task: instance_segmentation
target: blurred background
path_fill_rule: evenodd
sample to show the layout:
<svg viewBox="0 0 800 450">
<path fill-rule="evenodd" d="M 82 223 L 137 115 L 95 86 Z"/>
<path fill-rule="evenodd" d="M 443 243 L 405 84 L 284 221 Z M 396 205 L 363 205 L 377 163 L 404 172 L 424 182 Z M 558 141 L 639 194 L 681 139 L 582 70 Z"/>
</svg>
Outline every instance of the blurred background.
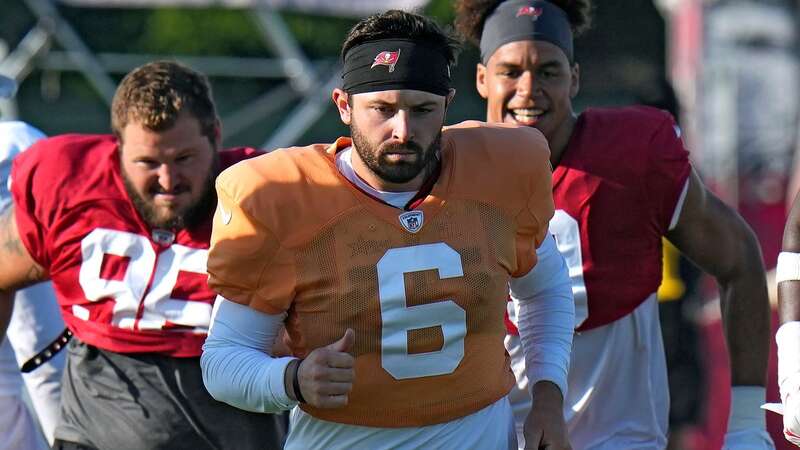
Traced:
<svg viewBox="0 0 800 450">
<path fill-rule="evenodd" d="M 393 7 L 419 10 L 448 25 L 454 19 L 450 0 L 0 0 L 0 72 L 17 80 L 20 86 L 15 101 L 0 101 L 2 119 L 22 118 L 49 134 L 109 132 L 109 105 L 117 82 L 129 69 L 158 58 L 178 59 L 210 76 L 222 121 L 225 146 L 247 145 L 267 148 L 330 141 L 346 133 L 330 100 L 330 90 L 339 85 L 339 47 L 348 29 L 363 16 Z M 595 0 L 592 29 L 576 41 L 576 58 L 581 67 L 581 91 L 575 102 L 579 112 L 587 107 L 644 103 L 670 110 L 679 118 L 692 159 L 708 184 L 728 203 L 737 207 L 759 236 L 767 268 L 774 268 L 787 209 L 800 183 L 795 170 L 800 79 L 797 42 L 798 4 L 789 0 Z M 671 448 L 710 449 L 720 448 L 729 400 L 727 364 L 713 285 L 697 275 L 690 264 L 667 252 L 662 315 L 673 399 Z M 485 118 L 485 106 L 473 87 L 478 51 L 467 44 L 453 73 L 458 93 L 447 122 Z M 782 438 L 779 416 L 769 416 L 769 424 L 778 448 L 789 448 Z M 770 383 L 775 384 L 774 353 L 771 359 Z M 776 387 L 770 386 L 770 399 L 777 399 Z"/>
<path fill-rule="evenodd" d="M 50 133 L 77 132 L 103 132 L 108 130 L 108 106 L 114 87 L 124 73 L 143 62 L 157 58 L 176 58 L 210 75 L 225 128 L 225 145 L 300 144 L 330 140 L 347 130 L 341 126 L 328 93 L 339 80 L 339 49 L 346 32 L 361 17 L 393 6 L 418 8 L 445 24 L 451 23 L 454 15 L 450 0 L 7 0 L 0 0 L 0 61 L 0 71 L 21 80 L 16 107 L 3 107 L 4 117 L 20 116 Z M 666 41 L 664 20 L 651 1 L 606 1 L 594 8 L 597 27 L 580 40 L 576 54 L 586 74 L 578 104 L 622 104 L 632 102 L 638 91 L 665 72 Z M 456 121 L 483 116 L 483 104 L 474 89 L 474 74 L 479 52 L 467 45 L 454 72 L 458 94 L 448 120 Z M 291 127 L 291 136 L 281 137 Z M 252 3 L 263 7 L 241 7 Z"/>
</svg>

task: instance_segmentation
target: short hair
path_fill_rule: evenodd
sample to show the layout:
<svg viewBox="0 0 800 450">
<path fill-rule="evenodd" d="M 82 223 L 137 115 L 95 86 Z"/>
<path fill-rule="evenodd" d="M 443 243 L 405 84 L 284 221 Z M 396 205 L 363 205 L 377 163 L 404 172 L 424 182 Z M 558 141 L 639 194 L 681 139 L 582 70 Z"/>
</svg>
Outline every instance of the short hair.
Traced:
<svg viewBox="0 0 800 450">
<path fill-rule="evenodd" d="M 175 123 L 180 113 L 185 110 L 192 114 L 199 122 L 202 134 L 214 143 L 218 118 L 207 78 L 202 74 L 174 61 L 155 61 L 134 69 L 123 78 L 116 91 L 111 105 L 111 128 L 115 135 L 121 140 L 123 130 L 128 123 L 136 122 L 148 129 L 157 132 L 170 129 Z"/>
<path fill-rule="evenodd" d="M 455 6 L 456 14 L 455 24 L 458 32 L 466 39 L 474 44 L 479 45 L 485 22 L 488 16 L 501 4 L 503 0 L 458 0 Z M 591 26 L 591 0 L 547 0 L 566 12 L 574 37 L 578 37 Z"/>
<path fill-rule="evenodd" d="M 341 56 L 343 61 L 349 49 L 362 43 L 385 39 L 409 39 L 415 42 L 423 43 L 436 47 L 441 47 L 450 66 L 455 63 L 460 47 L 459 41 L 451 34 L 445 31 L 433 20 L 421 15 L 399 10 L 390 10 L 383 13 L 376 14 L 363 19 L 356 24 L 349 32 L 342 46 Z"/>
</svg>

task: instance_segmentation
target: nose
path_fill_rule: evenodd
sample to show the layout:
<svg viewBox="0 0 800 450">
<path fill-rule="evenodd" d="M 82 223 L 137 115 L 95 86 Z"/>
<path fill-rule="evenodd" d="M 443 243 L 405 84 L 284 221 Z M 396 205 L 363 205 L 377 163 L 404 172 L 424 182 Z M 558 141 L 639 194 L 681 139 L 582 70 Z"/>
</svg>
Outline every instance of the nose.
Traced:
<svg viewBox="0 0 800 450">
<path fill-rule="evenodd" d="M 412 136 L 411 135 L 408 112 L 404 109 L 399 109 L 393 118 L 392 139 L 402 142 L 406 142 L 410 140 Z"/>
<path fill-rule="evenodd" d="M 534 91 L 535 87 L 535 82 L 534 77 L 531 71 L 527 70 L 519 77 L 517 84 L 516 89 L 518 95 L 522 97 L 529 97 L 533 96 Z"/>
<path fill-rule="evenodd" d="M 176 178 L 175 168 L 170 164 L 161 164 L 158 169 L 157 176 L 158 174 L 158 182 L 161 188 L 165 191 L 171 191 L 174 189 L 176 182 Z"/>
</svg>

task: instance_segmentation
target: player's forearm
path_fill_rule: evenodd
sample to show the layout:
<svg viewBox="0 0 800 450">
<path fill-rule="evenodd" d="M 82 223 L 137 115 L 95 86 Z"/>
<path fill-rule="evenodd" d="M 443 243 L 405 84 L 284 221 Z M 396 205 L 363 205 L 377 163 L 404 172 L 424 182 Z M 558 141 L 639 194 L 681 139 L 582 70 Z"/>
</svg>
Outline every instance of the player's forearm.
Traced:
<svg viewBox="0 0 800 450">
<path fill-rule="evenodd" d="M 526 368 L 531 385 L 535 385 L 540 380 L 551 381 L 564 392 L 574 329 L 574 301 L 567 267 L 562 255 L 558 251 L 552 236 L 548 236 L 538 251 L 539 261 L 532 271 L 523 277 L 512 280 L 510 284 L 512 299 L 518 304 L 518 326 L 525 356 Z"/>
<path fill-rule="evenodd" d="M 0 290 L 0 344 L 4 340 L 7 328 L 10 321 L 13 310 L 14 298 L 13 291 L 4 290 Z"/>
<path fill-rule="evenodd" d="M 574 306 L 570 305 L 569 300 L 553 301 L 543 309 L 541 305 L 521 303 L 519 309 L 519 331 L 526 363 L 526 371 L 532 386 L 541 381 L 548 381 L 558 386 L 562 393 L 566 393 L 567 376 L 572 342 L 574 318 Z"/>
<path fill-rule="evenodd" d="M 722 318 L 731 367 L 731 406 L 723 448 L 771 449 L 775 447 L 766 431 L 765 412 L 759 408 L 766 398 L 765 380 L 770 334 L 770 310 L 766 276 L 758 243 L 754 233 L 740 216 L 715 199 L 711 203 L 710 213 L 705 215 L 707 233 L 700 236 L 709 244 L 702 247 L 708 258 L 701 258 L 707 271 L 716 277 L 719 287 Z"/>
<path fill-rule="evenodd" d="M 770 318 L 769 303 L 763 266 L 761 262 L 761 255 L 754 237 L 744 242 L 743 250 L 733 276 L 725 279 L 718 278 L 720 292 L 723 326 L 729 353 L 733 385 L 765 385 L 766 370 L 770 335 Z"/>
<path fill-rule="evenodd" d="M 291 408 L 296 403 L 288 395 L 284 383 L 286 368 L 294 358 L 274 358 L 269 355 L 283 319 L 283 315 L 270 316 L 218 297 L 217 309 L 209 335 L 204 345 L 201 366 L 204 384 L 211 395 L 216 399 L 241 409 L 257 412 L 276 412 Z"/>
<path fill-rule="evenodd" d="M 244 410 L 263 413 L 272 413 L 289 409 L 297 403 L 288 395 L 284 385 L 284 379 L 287 366 L 294 358 L 273 358 L 260 351 L 228 343 L 224 343 L 216 339 L 204 348 L 201 362 L 204 384 L 213 398 Z"/>
<path fill-rule="evenodd" d="M 777 283 L 778 299 L 778 308 L 779 322 L 781 325 L 789 322 L 800 321 L 800 281 L 795 280 L 785 281 Z"/>
<path fill-rule="evenodd" d="M 800 194 L 795 199 L 784 230 L 781 252 L 778 257 L 777 266 L 774 271 L 774 281 L 777 287 L 779 323 L 784 324 L 790 322 L 800 321 Z"/>
<path fill-rule="evenodd" d="M 783 238 L 781 252 L 778 257 L 777 267 L 774 272 L 774 280 L 777 285 L 779 320 L 781 324 L 800 320 L 800 202 L 800 196 L 798 196 L 786 225 Z"/>
</svg>

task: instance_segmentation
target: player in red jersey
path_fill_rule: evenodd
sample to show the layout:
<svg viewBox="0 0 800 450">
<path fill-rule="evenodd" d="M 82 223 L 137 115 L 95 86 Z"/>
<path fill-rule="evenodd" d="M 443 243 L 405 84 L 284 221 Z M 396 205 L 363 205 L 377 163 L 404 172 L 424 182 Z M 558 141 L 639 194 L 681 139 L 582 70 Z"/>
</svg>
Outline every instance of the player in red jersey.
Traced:
<svg viewBox="0 0 800 450">
<path fill-rule="evenodd" d="M 580 69 L 573 56 L 573 36 L 588 26 L 590 1 L 509 1 L 463 0 L 458 3 L 458 27 L 481 47 L 481 61 L 477 66 L 476 88 L 487 101 L 487 121 L 520 124 L 538 128 L 550 142 L 556 212 L 550 227 L 570 267 L 576 303 L 576 326 L 565 407 L 571 444 L 577 449 L 663 448 L 667 442 L 668 388 L 655 294 L 661 278 L 661 236 L 665 236 L 718 282 L 732 370 L 732 409 L 726 437 L 726 448 L 773 448 L 765 429 L 764 416 L 758 405 L 763 402 L 769 329 L 768 301 L 760 249 L 751 230 L 737 214 L 707 191 L 691 166 L 678 129 L 670 114 L 650 108 L 590 109 L 576 116 L 571 99 L 578 93 Z M 512 328 L 507 345 L 516 363 L 521 397 L 527 397 L 517 341 Z"/>
<path fill-rule="evenodd" d="M 215 197 L 212 181 L 221 169 L 258 153 L 245 148 L 216 152 L 220 142 L 220 127 L 206 77 L 175 62 L 156 62 L 134 69 L 122 81 L 112 102 L 112 135 L 64 135 L 40 141 L 14 161 L 11 177 L 13 207 L 0 218 L 0 289 L 3 309 L 8 309 L 13 290 L 44 279 L 52 280 L 66 324 L 75 337 L 69 345 L 62 394 L 61 416 L 56 431 L 56 448 L 87 449 L 177 449 L 280 448 L 285 429 L 281 417 L 246 413 L 213 400 L 203 387 L 199 365 L 200 350 L 206 336 L 215 295 L 207 286 L 205 269 Z M 6 319 L 0 320 L 0 330 L 6 330 Z"/>
</svg>

